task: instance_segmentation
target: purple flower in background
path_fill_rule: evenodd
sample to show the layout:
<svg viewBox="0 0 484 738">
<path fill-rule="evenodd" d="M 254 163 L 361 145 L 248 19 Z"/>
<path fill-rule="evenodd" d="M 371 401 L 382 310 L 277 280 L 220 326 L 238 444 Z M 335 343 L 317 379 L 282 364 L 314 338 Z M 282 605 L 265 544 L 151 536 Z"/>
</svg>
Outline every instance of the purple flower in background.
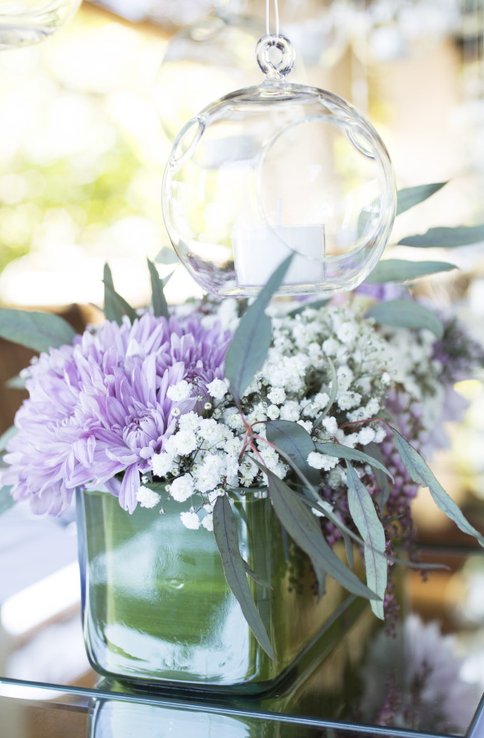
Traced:
<svg viewBox="0 0 484 738">
<path fill-rule="evenodd" d="M 407 288 L 401 284 L 392 282 L 386 283 L 370 283 L 364 282 L 356 288 L 355 292 L 358 294 L 365 295 L 378 301 L 385 301 L 397 299 L 411 299 Z"/>
<path fill-rule="evenodd" d="M 40 356 L 29 368 L 27 384 L 29 396 L 16 416 L 17 433 L 9 442 L 5 459 L 8 465 L 1 482 L 12 486 L 14 499 L 30 499 L 33 510 L 38 513 L 60 514 L 69 504 L 75 487 L 106 488 L 118 495 L 123 508 L 134 511 L 141 475 L 148 470 L 150 456 L 163 450 L 164 444 L 176 428 L 178 415 L 200 408 L 207 395 L 206 385 L 216 378 L 223 378 L 223 363 L 230 336 L 215 323 L 207 329 L 194 317 L 177 320 L 158 318 L 147 312 L 132 324 L 107 322 L 97 331 L 88 330 L 70 346 L 54 349 Z M 183 397 L 170 399 L 170 389 L 183 382 Z"/>
</svg>

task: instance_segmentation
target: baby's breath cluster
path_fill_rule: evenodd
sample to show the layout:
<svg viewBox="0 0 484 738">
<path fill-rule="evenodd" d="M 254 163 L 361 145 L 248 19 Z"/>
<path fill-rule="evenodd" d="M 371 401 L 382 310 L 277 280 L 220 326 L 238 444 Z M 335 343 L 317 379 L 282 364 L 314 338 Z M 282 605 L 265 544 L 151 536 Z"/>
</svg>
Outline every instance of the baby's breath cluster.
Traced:
<svg viewBox="0 0 484 738">
<path fill-rule="evenodd" d="M 273 318 L 273 341 L 266 361 L 242 397 L 240 407 L 234 403 L 226 380 L 216 379 L 207 386 L 210 397 L 202 416 L 192 411 L 179 417 L 176 430 L 166 441 L 162 451 L 151 458 L 153 480 L 166 482 L 166 490 L 174 500 L 191 505 L 181 513 L 182 522 L 190 528 L 212 528 L 212 511 L 216 498 L 230 490 L 261 487 L 267 482 L 256 461 L 283 480 L 294 473 L 286 461 L 266 439 L 267 421 L 282 420 L 296 422 L 308 432 L 316 444 L 329 441 L 361 449 L 371 443 L 381 443 L 386 435 L 385 427 L 377 421 L 379 413 L 385 408 L 386 397 L 395 384 L 393 358 L 388 340 L 375 329 L 374 325 L 349 307 L 327 306 L 316 310 L 309 306 L 294 314 L 276 314 Z M 337 490 L 345 480 L 345 471 L 338 458 L 315 451 L 309 454 L 307 463 L 321 472 L 321 482 Z M 173 399 L 180 400 L 191 390 L 185 386 L 171 389 Z M 140 502 L 145 493 L 140 491 Z"/>
</svg>

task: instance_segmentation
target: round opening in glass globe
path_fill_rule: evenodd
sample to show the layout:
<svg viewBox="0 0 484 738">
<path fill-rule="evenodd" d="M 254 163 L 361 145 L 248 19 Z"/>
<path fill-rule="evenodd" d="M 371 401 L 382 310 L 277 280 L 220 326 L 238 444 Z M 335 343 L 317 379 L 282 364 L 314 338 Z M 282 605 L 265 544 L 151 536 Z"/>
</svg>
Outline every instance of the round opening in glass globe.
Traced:
<svg viewBox="0 0 484 738">
<path fill-rule="evenodd" d="M 22 46 L 37 43 L 53 33 L 68 20 L 80 5 L 81 0 L 1 0 L 0 5 L 0 49 Z"/>
<path fill-rule="evenodd" d="M 219 296 L 248 296 L 256 294 L 280 263 L 289 255 L 294 255 L 279 294 L 317 293 L 323 296 L 355 288 L 373 270 L 385 247 L 394 221 L 396 196 L 391 165 L 385 146 L 371 124 L 340 97 L 316 88 L 267 80 L 262 85 L 233 93 L 206 108 L 183 128 L 175 142 L 166 168 L 163 189 L 163 209 L 167 229 L 177 254 L 199 284 L 208 291 Z"/>
</svg>

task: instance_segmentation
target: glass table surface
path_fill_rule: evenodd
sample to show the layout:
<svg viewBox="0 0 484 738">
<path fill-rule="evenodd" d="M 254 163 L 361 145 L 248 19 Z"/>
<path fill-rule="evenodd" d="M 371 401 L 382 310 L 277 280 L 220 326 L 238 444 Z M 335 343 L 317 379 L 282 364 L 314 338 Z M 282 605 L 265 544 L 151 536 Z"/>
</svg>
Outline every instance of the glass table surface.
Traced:
<svg viewBox="0 0 484 738">
<path fill-rule="evenodd" d="M 134 691 L 125 685 L 102 679 L 91 670 L 84 652 L 80 615 L 75 526 L 69 517 L 59 521 L 32 518 L 27 511 L 17 508 L 0 517 L 0 736 L 7 738 L 55 738 L 59 736 L 98 738 L 155 738 L 195 736 L 202 738 L 342 738 L 353 736 L 411 736 L 484 738 L 484 555 L 479 548 L 422 546 L 420 555 L 424 561 L 446 565 L 423 575 L 407 568 L 400 571 L 404 615 L 393 634 L 377 624 L 366 605 L 356 602 L 351 623 L 336 619 L 315 646 L 306 667 L 296 678 L 259 697 L 218 697 L 186 690 Z"/>
</svg>

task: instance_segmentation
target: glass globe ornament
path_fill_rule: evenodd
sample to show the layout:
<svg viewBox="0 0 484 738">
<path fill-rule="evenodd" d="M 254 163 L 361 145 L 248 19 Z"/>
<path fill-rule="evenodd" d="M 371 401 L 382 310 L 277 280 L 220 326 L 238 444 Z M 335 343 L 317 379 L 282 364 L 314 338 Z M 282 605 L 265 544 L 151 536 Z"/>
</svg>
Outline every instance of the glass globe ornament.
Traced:
<svg viewBox="0 0 484 738">
<path fill-rule="evenodd" d="M 0 49 L 24 46 L 39 42 L 53 33 L 71 17 L 81 4 L 81 0 L 0 0 Z"/>
<path fill-rule="evenodd" d="M 169 140 L 173 141 L 184 122 L 212 101 L 235 89 L 258 83 L 257 70 L 253 62 L 253 49 L 262 32 L 263 27 L 261 19 L 230 11 L 219 2 L 214 13 L 181 30 L 172 37 L 166 49 L 155 83 L 155 90 L 162 127 Z"/>
<path fill-rule="evenodd" d="M 292 253 L 293 258 L 279 294 L 317 293 L 323 297 L 355 288 L 374 268 L 386 245 L 395 217 L 396 196 L 391 162 L 385 147 L 374 127 L 342 98 L 319 88 L 287 83 L 285 78 L 294 64 L 294 51 L 288 39 L 280 35 L 262 36 L 257 46 L 257 60 L 266 77 L 260 85 L 236 91 L 211 104 L 186 123 L 175 140 L 164 174 L 162 201 L 166 228 L 177 254 L 199 285 L 214 295 L 243 297 L 256 294 L 281 262 Z"/>
</svg>

